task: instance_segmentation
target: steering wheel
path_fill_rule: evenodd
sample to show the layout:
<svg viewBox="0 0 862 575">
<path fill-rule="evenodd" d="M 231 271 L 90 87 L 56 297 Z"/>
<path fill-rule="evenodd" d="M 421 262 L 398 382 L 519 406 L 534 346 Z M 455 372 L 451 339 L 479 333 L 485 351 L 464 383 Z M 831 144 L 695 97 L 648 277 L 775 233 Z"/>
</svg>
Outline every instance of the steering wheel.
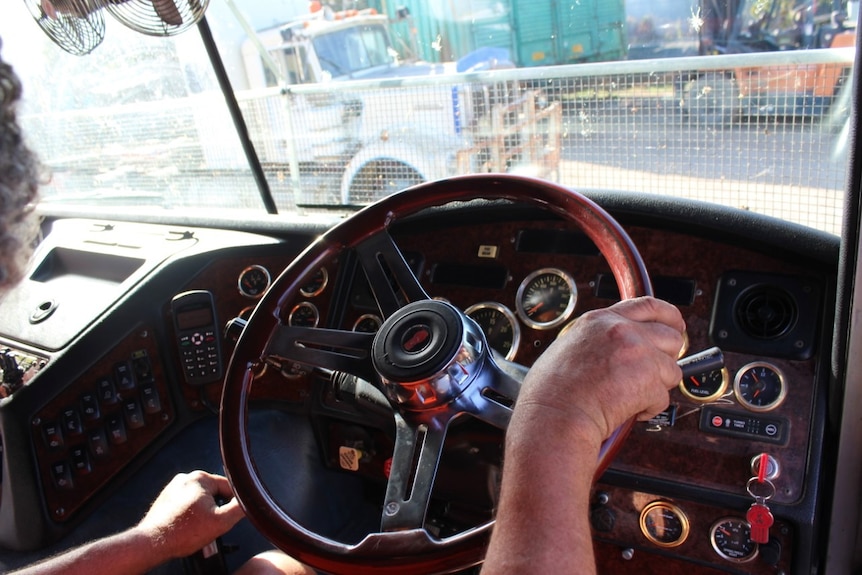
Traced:
<svg viewBox="0 0 862 575">
<path fill-rule="evenodd" d="M 421 184 L 370 205 L 321 236 L 285 269 L 258 305 L 238 341 L 227 370 L 220 409 L 220 441 L 225 469 L 240 503 L 257 529 L 279 548 L 314 568 L 341 575 L 387 574 L 414 575 L 451 572 L 481 563 L 494 519 L 442 540 L 429 533 L 424 523 L 449 423 L 465 413 L 505 431 L 526 369 L 514 369 L 491 355 L 480 327 L 451 304 L 430 299 L 388 232 L 393 222 L 429 208 L 478 199 L 503 200 L 540 206 L 574 223 L 591 238 L 610 265 L 622 298 L 651 295 L 651 284 L 640 255 L 624 230 L 597 204 L 570 189 L 534 178 L 496 174 L 464 176 Z M 266 489 L 251 456 L 248 431 L 249 396 L 255 373 L 271 358 L 352 375 L 355 382 L 367 382 L 368 392 L 391 404 L 396 430 L 394 453 L 382 508 L 380 529 L 353 545 L 338 542 L 304 528 L 281 508 Z M 385 321 L 376 334 L 288 326 L 286 318 L 289 304 L 313 272 L 346 250 L 354 251 Z M 597 476 L 605 469 L 632 425 L 631 420 L 603 443 Z"/>
</svg>

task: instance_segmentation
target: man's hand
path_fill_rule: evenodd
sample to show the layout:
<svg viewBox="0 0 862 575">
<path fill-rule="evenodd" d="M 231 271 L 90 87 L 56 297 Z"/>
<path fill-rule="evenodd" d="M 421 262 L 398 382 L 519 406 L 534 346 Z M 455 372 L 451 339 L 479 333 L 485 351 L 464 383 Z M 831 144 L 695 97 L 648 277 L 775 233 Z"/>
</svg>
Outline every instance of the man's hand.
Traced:
<svg viewBox="0 0 862 575">
<path fill-rule="evenodd" d="M 683 343 L 684 321 L 676 307 L 651 297 L 626 300 L 605 309 L 589 312 L 577 319 L 575 325 L 549 347 L 532 366 L 522 386 L 506 436 L 506 456 L 496 522 L 482 574 L 543 573 L 582 575 L 595 572 L 589 518 L 589 495 L 602 442 L 630 417 L 648 418 L 664 409 L 669 402 L 668 390 L 679 383 L 682 374 L 676 360 Z"/>
<path fill-rule="evenodd" d="M 135 529 L 150 538 L 157 553 L 162 554 L 167 558 L 178 558 L 190 555 L 210 543 L 233 527 L 245 515 L 233 495 L 227 478 L 200 471 L 187 474 L 179 474 L 172 479 L 156 499 L 148 512 Z M 221 507 L 216 503 L 216 495 L 230 500 Z"/>
<path fill-rule="evenodd" d="M 610 307 L 586 313 L 577 319 L 575 325 L 549 347 L 532 366 L 523 385 L 514 416 L 560 419 L 560 423 L 579 424 L 581 430 L 601 442 L 633 415 L 642 420 L 648 419 L 668 407 L 668 391 L 680 382 L 681 372 L 676 362 L 683 343 L 684 321 L 676 307 L 651 296 L 622 301 Z"/>
</svg>

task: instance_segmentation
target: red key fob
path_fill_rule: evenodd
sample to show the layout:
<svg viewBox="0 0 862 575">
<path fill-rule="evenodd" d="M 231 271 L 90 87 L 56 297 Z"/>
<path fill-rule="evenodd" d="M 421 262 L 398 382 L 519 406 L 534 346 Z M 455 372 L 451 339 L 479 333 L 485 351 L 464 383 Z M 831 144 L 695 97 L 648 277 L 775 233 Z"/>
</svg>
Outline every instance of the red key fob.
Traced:
<svg viewBox="0 0 862 575">
<path fill-rule="evenodd" d="M 775 520 L 767 505 L 755 502 L 747 511 L 746 518 L 750 526 L 750 539 L 754 542 L 761 544 L 767 543 L 769 539 L 769 529 Z"/>
</svg>

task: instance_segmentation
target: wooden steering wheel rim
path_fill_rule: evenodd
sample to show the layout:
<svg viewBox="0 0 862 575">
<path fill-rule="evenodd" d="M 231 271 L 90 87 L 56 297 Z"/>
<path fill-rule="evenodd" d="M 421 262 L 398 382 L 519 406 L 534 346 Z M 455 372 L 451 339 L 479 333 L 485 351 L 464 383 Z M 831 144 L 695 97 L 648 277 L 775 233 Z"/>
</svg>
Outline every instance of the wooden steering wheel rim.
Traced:
<svg viewBox="0 0 862 575">
<path fill-rule="evenodd" d="M 357 545 L 346 545 L 313 533 L 293 520 L 271 497 L 258 474 L 250 450 L 247 421 L 252 369 L 284 311 L 309 274 L 346 249 L 350 249 L 376 234 L 385 232 L 393 222 L 426 209 L 451 203 L 475 200 L 506 200 L 539 206 L 575 223 L 596 245 L 609 264 L 623 299 L 652 294 L 652 288 L 643 260 L 628 235 L 610 215 L 588 198 L 565 187 L 534 178 L 502 174 L 483 174 L 458 177 L 422 184 L 385 198 L 361 210 L 317 239 L 285 269 L 258 305 L 237 344 L 227 370 L 220 409 L 220 442 L 225 469 L 240 503 L 257 529 L 278 547 L 304 563 L 331 573 L 358 575 L 414 575 L 449 572 L 481 563 L 494 520 L 444 540 L 433 539 L 424 529 L 370 534 Z M 631 428 L 633 419 L 616 430 L 602 445 L 596 477 L 604 471 Z"/>
</svg>

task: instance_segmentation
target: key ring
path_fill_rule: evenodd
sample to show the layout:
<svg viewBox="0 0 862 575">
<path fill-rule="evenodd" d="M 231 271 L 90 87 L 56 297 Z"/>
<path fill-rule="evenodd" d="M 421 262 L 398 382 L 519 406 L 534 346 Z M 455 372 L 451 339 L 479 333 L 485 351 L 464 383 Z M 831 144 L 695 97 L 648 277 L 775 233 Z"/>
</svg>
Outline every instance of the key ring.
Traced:
<svg viewBox="0 0 862 575">
<path fill-rule="evenodd" d="M 776 491 L 772 482 L 768 478 L 761 481 L 756 477 L 752 477 L 747 481 L 746 488 L 747 492 L 758 502 L 762 503 L 767 501 L 773 497 Z M 752 487 L 755 485 L 760 486 L 765 486 L 767 493 L 761 494 L 756 493 Z"/>
</svg>

